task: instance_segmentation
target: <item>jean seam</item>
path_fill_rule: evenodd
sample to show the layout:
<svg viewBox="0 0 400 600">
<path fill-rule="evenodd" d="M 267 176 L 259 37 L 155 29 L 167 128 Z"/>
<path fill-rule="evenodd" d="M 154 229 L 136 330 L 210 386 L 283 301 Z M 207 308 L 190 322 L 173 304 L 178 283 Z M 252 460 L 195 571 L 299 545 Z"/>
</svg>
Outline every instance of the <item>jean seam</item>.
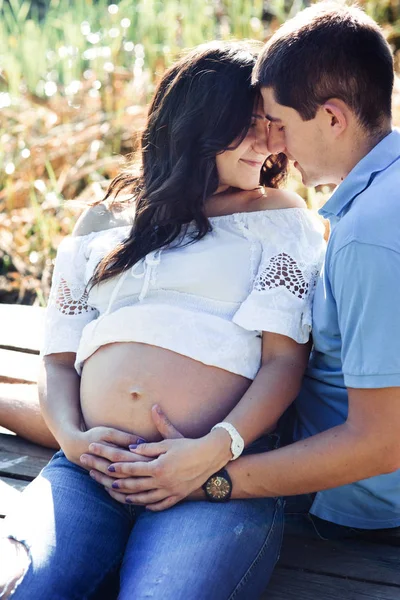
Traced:
<svg viewBox="0 0 400 600">
<path fill-rule="evenodd" d="M 118 566 L 121 562 L 125 553 L 121 552 L 117 557 L 117 560 L 114 561 L 108 570 L 102 573 L 99 577 L 93 584 L 91 588 L 87 591 L 86 595 L 82 598 L 82 596 L 74 596 L 70 599 L 69 597 L 68 600 L 88 600 L 99 587 L 106 578 L 108 574 L 117 569 Z"/>
<path fill-rule="evenodd" d="M 281 499 L 279 497 L 275 504 L 274 513 L 273 517 L 272 522 L 265 540 L 262 546 L 257 555 L 251 564 L 248 568 L 246 572 L 238 583 L 230 596 L 228 600 L 232 600 L 234 599 L 251 576 L 252 572 L 259 562 L 265 553 L 269 545 L 271 537 L 276 527 L 277 521 L 277 516 L 280 509 L 282 505 Z M 276 559 L 273 566 L 274 567 L 279 559 L 280 549 L 282 543 L 283 533 L 283 525 L 281 528 L 281 539 Z M 283 518 L 282 521 L 283 524 Z"/>
<path fill-rule="evenodd" d="M 98 589 L 101 584 L 111 572 L 115 570 L 121 566 L 125 553 L 125 547 L 124 550 L 117 555 L 117 559 L 112 563 L 110 568 L 105 572 L 101 574 L 87 594 L 83 599 L 80 597 L 75 597 L 70 600 L 89 600 L 93 593 Z M 131 521 L 131 531 L 137 516 L 136 511 L 134 506 L 128 506 L 128 517 Z"/>
</svg>

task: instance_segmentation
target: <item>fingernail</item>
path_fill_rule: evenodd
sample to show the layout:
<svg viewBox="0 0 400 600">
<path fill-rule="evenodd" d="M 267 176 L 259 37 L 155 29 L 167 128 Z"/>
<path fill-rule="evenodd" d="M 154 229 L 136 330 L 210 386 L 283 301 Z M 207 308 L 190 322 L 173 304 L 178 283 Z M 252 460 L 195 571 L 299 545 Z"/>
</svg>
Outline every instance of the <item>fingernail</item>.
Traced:
<svg viewBox="0 0 400 600">
<path fill-rule="evenodd" d="M 94 478 L 94 472 L 92 471 L 89 472 L 90 477 Z"/>
<path fill-rule="evenodd" d="M 162 410 L 159 405 L 156 405 L 156 411 L 158 414 L 162 414 Z"/>
<path fill-rule="evenodd" d="M 137 448 L 138 444 L 131 444 L 130 446 L 129 444 L 129 449 L 131 450 L 135 450 Z"/>
<path fill-rule="evenodd" d="M 146 440 L 143 438 L 137 438 L 136 445 L 143 444 L 141 443 L 146 443 Z"/>
<path fill-rule="evenodd" d="M 129 504 L 133 504 L 132 500 L 131 500 L 128 498 L 126 498 L 125 502 Z"/>
<path fill-rule="evenodd" d="M 119 486 L 117 482 L 113 482 L 115 483 L 112 483 L 112 488 L 117 489 L 119 489 Z"/>
<path fill-rule="evenodd" d="M 86 456 L 82 455 L 80 458 L 80 462 L 84 464 L 88 463 L 87 462 L 87 460 Z"/>
<path fill-rule="evenodd" d="M 115 467 L 112 465 L 111 465 L 108 467 L 108 471 L 113 472 L 115 472 Z"/>
</svg>

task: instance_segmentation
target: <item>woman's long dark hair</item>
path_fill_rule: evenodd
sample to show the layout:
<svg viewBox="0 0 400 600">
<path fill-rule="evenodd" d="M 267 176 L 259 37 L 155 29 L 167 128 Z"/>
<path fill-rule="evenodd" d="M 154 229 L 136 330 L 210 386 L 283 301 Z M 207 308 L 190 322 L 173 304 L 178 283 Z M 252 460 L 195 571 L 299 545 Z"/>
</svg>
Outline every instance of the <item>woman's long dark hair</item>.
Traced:
<svg viewBox="0 0 400 600">
<path fill-rule="evenodd" d="M 129 192 L 135 199 L 136 210 L 130 235 L 99 263 L 90 282 L 91 286 L 115 276 L 133 266 L 150 252 L 160 249 L 173 242 L 185 232 L 189 223 L 194 223 L 189 242 L 198 241 L 212 229 L 205 212 L 205 201 L 216 192 L 219 184 L 215 156 L 230 148 L 236 148 L 243 140 L 250 126 L 255 103 L 259 92 L 251 84 L 251 76 L 256 57 L 254 47 L 240 42 L 216 42 L 201 46 L 190 52 L 166 72 L 156 91 L 149 109 L 147 123 L 141 139 L 142 165 L 138 177 L 127 171 L 123 172 L 111 182 L 105 198 L 116 198 L 122 192 Z M 261 172 L 260 184 L 276 188 L 285 175 L 286 157 L 280 155 L 266 160 Z"/>
</svg>

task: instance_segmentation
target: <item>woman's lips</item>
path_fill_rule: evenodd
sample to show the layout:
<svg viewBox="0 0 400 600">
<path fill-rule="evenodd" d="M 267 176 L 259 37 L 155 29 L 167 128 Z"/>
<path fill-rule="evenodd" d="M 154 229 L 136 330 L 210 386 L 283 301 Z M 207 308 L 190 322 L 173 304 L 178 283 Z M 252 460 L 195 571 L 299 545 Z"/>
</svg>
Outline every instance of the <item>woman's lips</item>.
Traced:
<svg viewBox="0 0 400 600">
<path fill-rule="evenodd" d="M 250 166 L 254 168 L 258 168 L 261 169 L 263 163 L 259 161 L 254 161 L 246 159 L 240 159 L 241 161 Z"/>
</svg>

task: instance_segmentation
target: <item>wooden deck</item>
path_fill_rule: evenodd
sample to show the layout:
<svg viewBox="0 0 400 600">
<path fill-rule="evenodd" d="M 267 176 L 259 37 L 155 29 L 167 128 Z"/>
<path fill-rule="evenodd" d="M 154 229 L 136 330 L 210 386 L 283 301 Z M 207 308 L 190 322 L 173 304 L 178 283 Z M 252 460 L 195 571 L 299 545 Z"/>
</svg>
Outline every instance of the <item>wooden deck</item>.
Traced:
<svg viewBox="0 0 400 600">
<path fill-rule="evenodd" d="M 400 600 L 400 548 L 385 545 L 354 541 L 329 542 L 286 536 L 284 542 L 281 557 L 267 592 L 263 595 L 263 600 Z M 15 381 L 31 383 L 35 381 L 38 358 L 38 346 L 41 335 L 42 311 L 23 307 L 11 308 L 0 304 L 0 373 L 0 381 L 11 382 Z M 25 441 L 10 433 L 0 433 L 0 532 L 2 518 L 9 512 L 21 492 L 47 462 L 53 452 Z"/>
</svg>

